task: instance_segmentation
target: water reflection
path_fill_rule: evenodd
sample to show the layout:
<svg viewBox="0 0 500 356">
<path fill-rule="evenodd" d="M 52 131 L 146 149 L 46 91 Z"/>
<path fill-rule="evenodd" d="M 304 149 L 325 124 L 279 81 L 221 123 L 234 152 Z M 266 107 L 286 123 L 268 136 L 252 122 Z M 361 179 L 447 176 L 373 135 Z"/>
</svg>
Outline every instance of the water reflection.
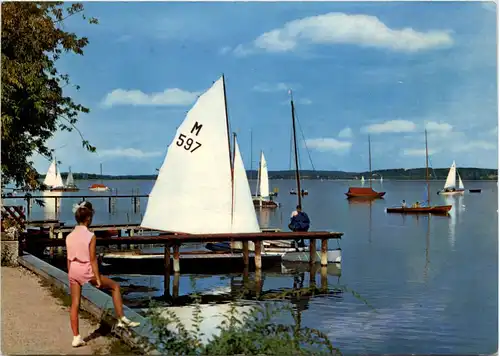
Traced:
<svg viewBox="0 0 500 356">
<path fill-rule="evenodd" d="M 349 210 L 354 209 L 358 209 L 358 211 L 353 211 L 353 214 L 358 215 L 365 216 L 367 208 L 368 212 L 368 240 L 371 245 L 372 239 L 372 212 L 373 208 L 374 200 L 373 198 L 358 198 L 356 199 L 348 199 L 349 206 Z"/>
<path fill-rule="evenodd" d="M 461 195 L 449 196 L 444 196 L 445 201 L 447 205 L 452 205 L 452 209 L 449 213 L 450 219 L 449 218 L 448 239 L 451 247 L 453 248 L 455 245 L 456 226 L 459 220 L 460 215 L 465 211 L 464 196 L 460 194 Z"/>
<path fill-rule="evenodd" d="M 43 191 L 42 193 L 43 197 L 44 205 L 43 209 L 44 219 L 48 220 L 51 219 L 58 219 L 61 209 L 61 204 L 63 199 L 59 198 L 62 196 L 62 192 Z"/>
</svg>

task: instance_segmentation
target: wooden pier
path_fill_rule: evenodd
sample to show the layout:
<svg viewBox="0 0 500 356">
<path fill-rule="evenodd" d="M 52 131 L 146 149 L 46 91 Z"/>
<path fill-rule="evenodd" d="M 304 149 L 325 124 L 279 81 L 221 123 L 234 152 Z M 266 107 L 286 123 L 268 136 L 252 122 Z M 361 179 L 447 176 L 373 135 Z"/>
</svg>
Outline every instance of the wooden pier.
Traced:
<svg viewBox="0 0 500 356">
<path fill-rule="evenodd" d="M 180 246 L 187 243 L 229 242 L 242 242 L 243 247 L 241 255 L 244 267 L 248 269 L 250 262 L 250 252 L 248 246 L 248 242 L 253 242 L 255 246 L 253 257 L 256 274 L 259 275 L 262 268 L 262 241 L 308 239 L 310 240 L 309 259 L 309 264 L 313 266 L 316 262 L 316 240 L 321 240 L 321 266 L 328 266 L 327 246 L 330 239 L 340 239 L 344 233 L 336 232 L 277 232 L 245 233 L 233 234 L 229 233 L 221 234 L 190 234 L 164 233 L 154 236 L 138 236 L 106 237 L 96 238 L 96 246 L 128 245 L 141 245 L 148 244 L 163 245 L 164 249 L 164 256 L 163 261 L 166 272 L 172 269 L 174 273 L 180 273 Z M 31 246 L 36 248 L 45 247 L 65 246 L 65 241 L 61 238 L 59 239 L 40 237 L 38 238 L 28 238 L 26 242 L 27 246 Z M 204 255 L 216 257 L 217 253 L 208 252 Z"/>
</svg>

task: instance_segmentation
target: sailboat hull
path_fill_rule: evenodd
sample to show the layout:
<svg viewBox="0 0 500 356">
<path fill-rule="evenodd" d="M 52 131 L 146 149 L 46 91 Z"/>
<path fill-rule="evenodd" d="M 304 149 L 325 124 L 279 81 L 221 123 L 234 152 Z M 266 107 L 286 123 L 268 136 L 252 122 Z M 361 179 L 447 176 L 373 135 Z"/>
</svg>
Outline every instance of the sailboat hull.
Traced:
<svg viewBox="0 0 500 356">
<path fill-rule="evenodd" d="M 447 215 L 453 206 L 451 205 L 446 205 L 445 206 L 441 206 L 419 207 L 399 207 L 387 208 L 386 211 L 388 213 L 412 214 L 426 214 Z"/>
<path fill-rule="evenodd" d="M 254 196 L 253 201 L 254 207 L 271 208 L 278 208 L 279 206 L 279 204 L 274 201 L 270 200 L 261 199 L 257 197 L 256 199 Z"/>
<path fill-rule="evenodd" d="M 438 194 L 441 195 L 453 195 L 464 194 L 465 190 L 446 191 L 442 190 L 443 191 L 438 191 Z"/>
<path fill-rule="evenodd" d="M 51 188 L 50 191 L 61 192 L 76 192 L 80 190 L 78 187 L 54 187 L 56 188 Z"/>
<path fill-rule="evenodd" d="M 356 198 L 367 199 L 378 199 L 383 198 L 386 193 L 384 192 L 377 192 L 372 189 L 373 188 L 368 188 L 350 187 L 347 193 L 343 193 L 347 196 L 348 199 Z"/>
</svg>

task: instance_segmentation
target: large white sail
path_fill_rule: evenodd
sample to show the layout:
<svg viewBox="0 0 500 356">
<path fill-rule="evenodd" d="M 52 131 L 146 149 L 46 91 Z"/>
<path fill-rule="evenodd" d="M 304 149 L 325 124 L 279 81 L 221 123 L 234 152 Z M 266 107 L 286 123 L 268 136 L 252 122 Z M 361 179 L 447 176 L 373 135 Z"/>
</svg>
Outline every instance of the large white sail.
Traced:
<svg viewBox="0 0 500 356">
<path fill-rule="evenodd" d="M 239 233 L 254 232 L 256 233 L 261 232 L 258 221 L 255 209 L 253 204 L 251 192 L 246 172 L 237 141 L 235 140 L 234 174 L 234 205 L 233 212 L 232 233 Z"/>
<path fill-rule="evenodd" d="M 459 173 L 457 171 L 457 173 L 459 180 L 459 190 L 463 190 L 464 189 L 464 185 Z"/>
<path fill-rule="evenodd" d="M 166 156 L 148 200 L 147 206 L 141 226 L 148 228 L 166 231 L 197 234 L 212 233 L 255 232 L 255 212 L 249 217 L 239 217 L 239 203 L 235 202 L 235 211 L 233 211 L 233 189 L 232 185 L 229 143 L 226 114 L 223 78 L 219 78 L 205 93 L 200 96 L 179 127 L 173 140 L 168 148 Z M 239 197 L 242 193 L 235 187 L 234 196 Z M 246 180 L 246 188 L 249 194 L 248 180 Z M 253 207 L 250 194 L 249 196 L 250 206 Z M 249 208 L 243 207 L 241 211 Z M 235 175 L 239 174 L 235 169 Z"/>
<path fill-rule="evenodd" d="M 55 160 L 53 160 L 46 174 L 46 176 L 43 183 L 50 188 L 53 187 L 57 186 L 57 169 Z"/>
<path fill-rule="evenodd" d="M 62 177 L 59 170 L 57 168 L 57 172 L 55 184 L 54 186 L 57 187 L 63 187 L 64 185 Z"/>
<path fill-rule="evenodd" d="M 444 188 L 445 189 L 451 188 L 455 188 L 456 184 L 456 165 L 454 160 L 451 166 L 445 183 Z"/>
<path fill-rule="evenodd" d="M 265 159 L 264 154 L 265 153 L 261 152 L 260 165 L 260 196 L 263 198 L 268 198 L 270 194 L 269 189 L 269 183 L 268 172 L 267 163 Z"/>
</svg>

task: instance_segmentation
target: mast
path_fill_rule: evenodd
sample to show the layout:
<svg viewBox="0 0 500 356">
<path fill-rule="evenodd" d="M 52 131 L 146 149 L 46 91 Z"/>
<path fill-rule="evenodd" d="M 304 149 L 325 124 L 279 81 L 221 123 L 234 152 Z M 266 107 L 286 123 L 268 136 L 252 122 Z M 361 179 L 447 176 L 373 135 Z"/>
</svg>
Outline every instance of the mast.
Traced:
<svg viewBox="0 0 500 356">
<path fill-rule="evenodd" d="M 229 160 L 231 180 L 232 199 L 231 208 L 231 222 L 233 222 L 234 204 L 234 163 L 235 147 L 236 133 L 233 133 L 233 154 L 231 154 L 231 143 L 228 114 L 227 105 L 227 98 L 225 84 L 225 78 L 223 73 L 222 75 L 223 93 L 224 99 L 225 115 L 228 141 L 229 155 Z"/>
<path fill-rule="evenodd" d="M 370 184 L 370 188 L 372 188 L 372 175 L 371 158 L 371 146 L 370 135 L 368 135 L 369 153 L 369 168 L 370 176 L 369 180 Z"/>
<path fill-rule="evenodd" d="M 103 183 L 103 176 L 102 163 L 100 163 L 100 181 L 102 185 Z"/>
<path fill-rule="evenodd" d="M 253 136 L 251 128 L 250 130 L 250 172 L 252 172 L 253 166 Z"/>
<path fill-rule="evenodd" d="M 262 152 L 261 150 L 261 154 L 259 162 L 258 171 L 256 187 L 255 196 L 259 196 L 262 194 L 258 194 L 259 192 L 259 185 L 261 177 L 261 166 Z"/>
<path fill-rule="evenodd" d="M 427 192 L 427 206 L 430 206 L 430 189 L 429 184 L 428 163 L 428 159 L 429 161 L 428 154 L 428 150 L 427 135 L 427 131 L 425 128 L 425 136 L 426 162 L 426 174 Z"/>
<path fill-rule="evenodd" d="M 289 94 L 290 92 L 291 108 L 292 120 L 293 140 L 294 144 L 295 162 L 296 179 L 297 189 L 298 205 L 301 205 L 302 197 L 301 193 L 300 180 L 300 176 L 298 160 L 298 154 L 296 138 L 295 116 L 295 111 L 292 92 L 290 89 Z"/>
</svg>

